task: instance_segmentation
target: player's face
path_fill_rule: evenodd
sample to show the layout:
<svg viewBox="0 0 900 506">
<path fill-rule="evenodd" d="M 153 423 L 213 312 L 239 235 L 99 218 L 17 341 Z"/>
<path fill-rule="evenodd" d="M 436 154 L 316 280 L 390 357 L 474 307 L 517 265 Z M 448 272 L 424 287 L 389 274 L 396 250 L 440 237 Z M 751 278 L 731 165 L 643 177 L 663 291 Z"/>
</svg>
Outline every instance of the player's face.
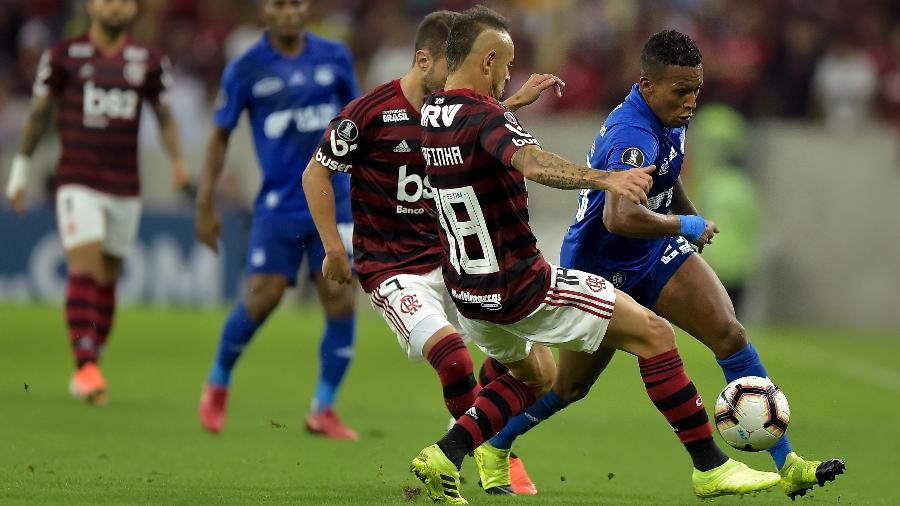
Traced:
<svg viewBox="0 0 900 506">
<path fill-rule="evenodd" d="M 104 30 L 114 33 L 118 33 L 128 28 L 137 16 L 139 9 L 137 0 L 90 0 L 87 4 L 88 13 L 92 20 L 102 26 Z"/>
<path fill-rule="evenodd" d="M 448 67 L 446 55 L 442 55 L 441 57 L 431 60 L 431 64 L 425 75 L 423 80 L 425 88 L 430 92 L 432 92 L 443 88 L 446 82 L 448 75 Z"/>
<path fill-rule="evenodd" d="M 490 68 L 491 92 L 491 96 L 500 101 L 504 93 L 506 84 L 510 78 L 510 70 L 514 57 L 514 46 L 511 38 L 508 33 L 504 33 L 498 46 L 496 57 Z"/>
<path fill-rule="evenodd" d="M 262 16 L 265 23 L 276 37 L 297 35 L 302 29 L 308 20 L 310 8 L 310 0 L 266 0 L 263 6 Z"/>
<path fill-rule="evenodd" d="M 686 125 L 690 120 L 696 108 L 699 92 L 703 82 L 703 75 L 702 64 L 695 67 L 668 65 L 658 75 L 641 77 L 640 86 L 642 94 L 655 114 L 667 128 L 674 128 Z"/>
</svg>

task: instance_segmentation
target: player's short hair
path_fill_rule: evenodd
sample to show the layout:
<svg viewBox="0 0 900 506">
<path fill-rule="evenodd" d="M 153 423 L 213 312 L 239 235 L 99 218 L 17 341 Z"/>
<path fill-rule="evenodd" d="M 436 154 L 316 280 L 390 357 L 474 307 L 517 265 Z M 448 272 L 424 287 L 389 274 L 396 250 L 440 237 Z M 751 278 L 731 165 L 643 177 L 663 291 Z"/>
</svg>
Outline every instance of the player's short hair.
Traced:
<svg viewBox="0 0 900 506">
<path fill-rule="evenodd" d="M 454 19 L 448 36 L 446 54 L 447 54 L 448 70 L 452 72 L 458 69 L 471 51 L 475 41 L 482 32 L 491 29 L 508 32 L 510 28 L 508 21 L 498 13 L 480 4 L 456 15 Z"/>
<path fill-rule="evenodd" d="M 665 30 L 652 35 L 644 45 L 641 55 L 641 70 L 644 75 L 655 74 L 663 70 L 668 65 L 695 67 L 702 63 L 702 56 L 694 41 L 686 35 L 675 30 Z"/>
<path fill-rule="evenodd" d="M 422 20 L 417 29 L 415 39 L 415 51 L 426 49 L 431 53 L 432 58 L 436 59 L 445 54 L 447 41 L 453 21 L 457 13 L 446 10 L 431 12 Z"/>
</svg>

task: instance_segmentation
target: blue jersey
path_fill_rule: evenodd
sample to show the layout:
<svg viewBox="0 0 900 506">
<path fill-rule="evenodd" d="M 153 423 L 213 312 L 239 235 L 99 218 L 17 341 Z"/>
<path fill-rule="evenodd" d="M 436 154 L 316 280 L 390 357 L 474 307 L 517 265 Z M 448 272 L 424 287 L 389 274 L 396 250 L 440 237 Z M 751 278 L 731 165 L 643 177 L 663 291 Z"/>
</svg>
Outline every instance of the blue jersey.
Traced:
<svg viewBox="0 0 900 506">
<path fill-rule="evenodd" d="M 258 159 L 263 173 L 262 185 L 255 204 L 255 216 L 268 215 L 310 217 L 302 186 L 301 175 L 331 120 L 349 102 L 358 96 L 359 90 L 354 76 L 352 58 L 345 45 L 306 33 L 304 50 L 297 56 L 288 60 L 274 49 L 265 33 L 258 43 L 228 65 L 224 72 L 214 120 L 219 127 L 231 130 L 235 127 L 243 110 L 248 112 Z M 336 174 L 333 178 L 339 221 L 350 221 L 349 178 L 346 174 Z"/>
<path fill-rule="evenodd" d="M 656 164 L 657 170 L 652 174 L 653 184 L 646 207 L 655 212 L 667 215 L 672 202 L 674 186 L 678 179 L 684 156 L 684 141 L 687 127 L 666 128 L 651 110 L 635 84 L 626 99 L 610 113 L 595 139 L 588 156 L 588 164 L 597 170 L 628 169 Z M 669 244 L 669 237 L 649 240 L 628 238 L 608 232 L 602 220 L 606 194 L 601 190 L 582 190 L 574 223 L 570 226 L 564 239 L 561 254 L 561 265 L 602 275 L 620 287 L 637 281 L 659 261 Z"/>
</svg>

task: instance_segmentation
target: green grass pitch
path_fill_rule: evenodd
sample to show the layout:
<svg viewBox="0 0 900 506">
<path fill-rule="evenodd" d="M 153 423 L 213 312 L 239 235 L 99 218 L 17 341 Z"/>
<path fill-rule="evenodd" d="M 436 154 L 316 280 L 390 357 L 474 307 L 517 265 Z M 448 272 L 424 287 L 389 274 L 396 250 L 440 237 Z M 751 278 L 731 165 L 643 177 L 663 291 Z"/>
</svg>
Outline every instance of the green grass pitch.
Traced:
<svg viewBox="0 0 900 506">
<path fill-rule="evenodd" d="M 217 437 L 202 432 L 196 419 L 196 405 L 226 310 L 180 310 L 125 308 L 119 314 L 103 365 L 110 387 L 110 405 L 95 409 L 69 398 L 66 386 L 72 366 L 60 307 L 0 305 L 0 504 L 425 504 L 419 485 L 406 469 L 412 456 L 443 433 L 448 419 L 431 367 L 407 361 L 383 323 L 365 306 L 361 311 L 356 358 L 338 401 L 339 412 L 363 437 L 358 443 L 333 442 L 306 435 L 301 424 L 315 382 L 317 345 L 322 320 L 316 307 L 284 305 L 264 327 L 236 370 L 225 433 Z M 831 331 L 757 329 L 751 334 L 773 377 L 787 395 L 792 409 L 791 440 L 801 454 L 819 458 L 835 456 L 846 458 L 848 472 L 823 490 L 816 487 L 808 504 L 900 504 L 900 493 L 892 480 L 900 465 L 900 336 L 851 334 Z M 521 439 L 518 449 L 541 493 L 537 497 L 511 498 L 488 497 L 476 487 L 477 475 L 470 458 L 463 467 L 463 495 L 475 504 L 697 504 L 691 492 L 689 458 L 646 397 L 633 357 L 619 354 L 588 397 Z M 681 334 L 678 339 L 689 371 L 711 410 L 714 396 L 725 383 L 709 352 L 694 340 Z M 790 504 L 779 490 L 752 498 L 715 500 L 721 504 Z M 769 456 L 728 450 L 730 454 L 760 468 L 771 468 Z"/>
</svg>

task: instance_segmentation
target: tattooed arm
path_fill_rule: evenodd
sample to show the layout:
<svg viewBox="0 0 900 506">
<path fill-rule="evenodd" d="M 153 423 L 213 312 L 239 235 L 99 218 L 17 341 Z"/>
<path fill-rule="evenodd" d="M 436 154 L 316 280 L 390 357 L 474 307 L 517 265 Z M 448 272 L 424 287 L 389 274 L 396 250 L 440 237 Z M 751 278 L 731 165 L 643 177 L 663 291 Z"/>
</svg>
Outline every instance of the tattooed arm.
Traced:
<svg viewBox="0 0 900 506">
<path fill-rule="evenodd" d="M 574 164 L 555 154 L 544 150 L 531 144 L 520 149 L 512 156 L 511 165 L 529 179 L 548 186 L 560 189 L 603 189 L 623 196 L 634 203 L 642 204 L 647 202 L 647 195 L 652 183 L 651 173 L 655 170 L 655 166 L 646 167 L 624 171 L 602 171 Z"/>
</svg>

